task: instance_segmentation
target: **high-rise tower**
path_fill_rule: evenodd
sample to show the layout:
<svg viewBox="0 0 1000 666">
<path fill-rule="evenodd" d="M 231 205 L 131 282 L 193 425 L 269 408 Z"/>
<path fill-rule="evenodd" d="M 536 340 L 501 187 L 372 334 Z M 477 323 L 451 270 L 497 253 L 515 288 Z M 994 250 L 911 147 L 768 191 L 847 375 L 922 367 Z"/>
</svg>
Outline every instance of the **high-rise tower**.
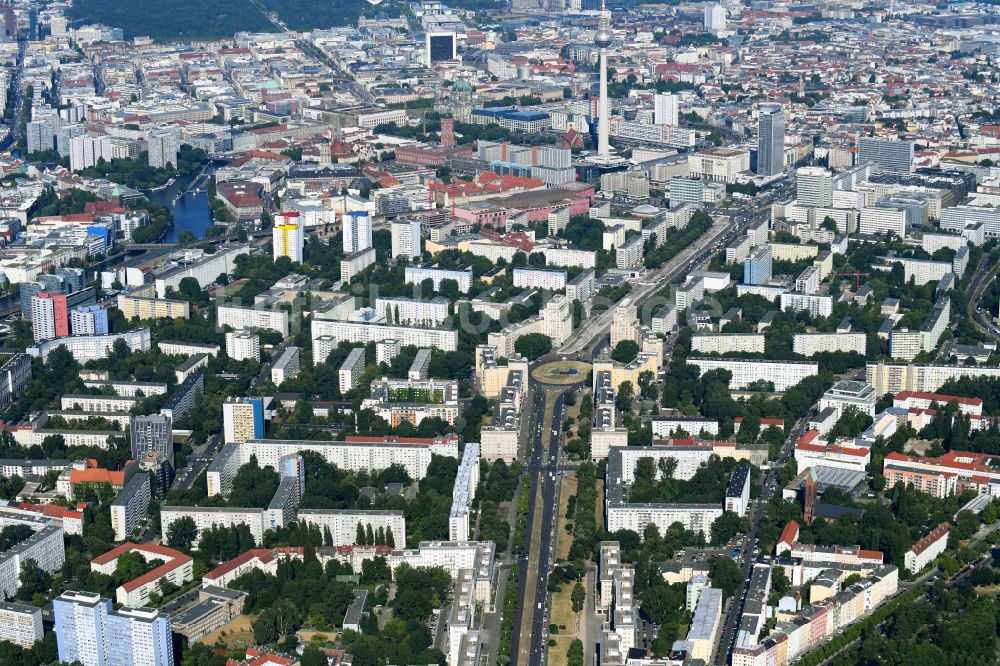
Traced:
<svg viewBox="0 0 1000 666">
<path fill-rule="evenodd" d="M 763 104 L 759 105 L 758 147 L 757 174 L 765 176 L 775 176 L 781 174 L 784 170 L 784 115 L 782 106 L 778 104 Z"/>
<path fill-rule="evenodd" d="M 607 51 L 613 40 L 613 34 L 610 30 L 610 13 L 602 1 L 602 7 L 598 29 L 594 37 L 594 43 L 599 49 L 599 97 L 598 114 L 599 118 L 598 133 L 598 156 L 605 158 L 610 155 L 609 137 L 610 133 L 610 111 L 608 98 L 607 77 Z"/>
<path fill-rule="evenodd" d="M 602 0 L 602 8 L 597 31 L 594 36 L 594 44 L 599 50 L 599 88 L 598 113 L 598 151 L 593 161 L 602 166 L 615 166 L 623 162 L 621 158 L 612 155 L 610 145 L 610 107 L 608 98 L 607 77 L 607 59 L 608 49 L 613 42 L 614 36 L 610 29 L 611 21 L 611 15 Z"/>
</svg>

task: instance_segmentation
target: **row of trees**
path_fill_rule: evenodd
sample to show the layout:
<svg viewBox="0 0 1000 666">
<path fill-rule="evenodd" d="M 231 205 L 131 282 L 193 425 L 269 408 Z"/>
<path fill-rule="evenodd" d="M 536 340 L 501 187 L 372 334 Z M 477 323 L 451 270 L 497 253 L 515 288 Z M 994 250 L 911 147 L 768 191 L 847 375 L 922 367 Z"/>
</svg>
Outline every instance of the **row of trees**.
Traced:
<svg viewBox="0 0 1000 666">
<path fill-rule="evenodd" d="M 395 547 L 395 540 L 391 526 L 386 527 L 380 526 L 374 531 L 371 524 L 365 525 L 358 521 L 356 534 L 355 543 L 361 545 L 386 545 L 390 547 Z"/>
</svg>

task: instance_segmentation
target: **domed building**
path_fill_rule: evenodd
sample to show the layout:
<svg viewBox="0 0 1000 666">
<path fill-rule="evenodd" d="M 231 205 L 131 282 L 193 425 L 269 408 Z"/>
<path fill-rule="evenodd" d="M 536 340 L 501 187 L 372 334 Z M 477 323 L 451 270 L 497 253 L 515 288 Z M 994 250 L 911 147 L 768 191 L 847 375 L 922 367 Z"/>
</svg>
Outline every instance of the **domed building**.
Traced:
<svg viewBox="0 0 1000 666">
<path fill-rule="evenodd" d="M 450 88 L 443 92 L 443 97 L 436 106 L 442 112 L 450 112 L 458 122 L 468 122 L 472 111 L 475 92 L 474 86 L 468 81 L 464 79 L 457 79 Z"/>
</svg>

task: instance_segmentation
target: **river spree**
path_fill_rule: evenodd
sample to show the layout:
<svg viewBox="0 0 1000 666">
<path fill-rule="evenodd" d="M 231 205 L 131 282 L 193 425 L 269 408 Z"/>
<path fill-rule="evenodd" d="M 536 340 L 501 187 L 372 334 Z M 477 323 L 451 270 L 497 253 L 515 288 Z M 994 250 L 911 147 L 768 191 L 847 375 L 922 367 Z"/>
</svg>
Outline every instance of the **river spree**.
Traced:
<svg viewBox="0 0 1000 666">
<path fill-rule="evenodd" d="M 149 200 L 170 210 L 173 216 L 173 224 L 164 239 L 164 243 L 177 243 L 181 231 L 186 230 L 190 231 L 199 239 L 203 238 L 208 227 L 212 226 L 212 221 L 209 209 L 209 200 L 207 190 L 203 189 L 199 192 L 188 192 L 174 202 L 178 193 L 184 191 L 190 183 L 190 179 L 178 179 L 172 184 L 162 189 L 146 192 Z"/>
</svg>

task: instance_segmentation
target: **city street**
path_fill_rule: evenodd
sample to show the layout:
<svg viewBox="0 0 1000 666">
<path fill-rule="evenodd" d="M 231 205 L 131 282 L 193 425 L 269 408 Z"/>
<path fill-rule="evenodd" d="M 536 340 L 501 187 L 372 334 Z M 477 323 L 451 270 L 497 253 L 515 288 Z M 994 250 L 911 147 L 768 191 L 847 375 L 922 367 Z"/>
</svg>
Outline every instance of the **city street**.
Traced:
<svg viewBox="0 0 1000 666">
<path fill-rule="evenodd" d="M 538 384 L 534 384 L 534 393 L 543 397 L 534 413 L 531 453 L 528 468 L 531 481 L 527 528 L 525 535 L 528 544 L 518 563 L 520 568 L 520 596 L 514 627 L 519 628 L 512 640 L 512 652 L 517 664 L 544 664 L 547 660 L 548 619 L 550 610 L 547 586 L 549 571 L 554 561 L 555 537 L 553 532 L 558 523 L 559 481 L 562 470 L 558 467 L 562 434 L 559 428 L 564 415 L 563 388 L 544 391 Z"/>
</svg>

